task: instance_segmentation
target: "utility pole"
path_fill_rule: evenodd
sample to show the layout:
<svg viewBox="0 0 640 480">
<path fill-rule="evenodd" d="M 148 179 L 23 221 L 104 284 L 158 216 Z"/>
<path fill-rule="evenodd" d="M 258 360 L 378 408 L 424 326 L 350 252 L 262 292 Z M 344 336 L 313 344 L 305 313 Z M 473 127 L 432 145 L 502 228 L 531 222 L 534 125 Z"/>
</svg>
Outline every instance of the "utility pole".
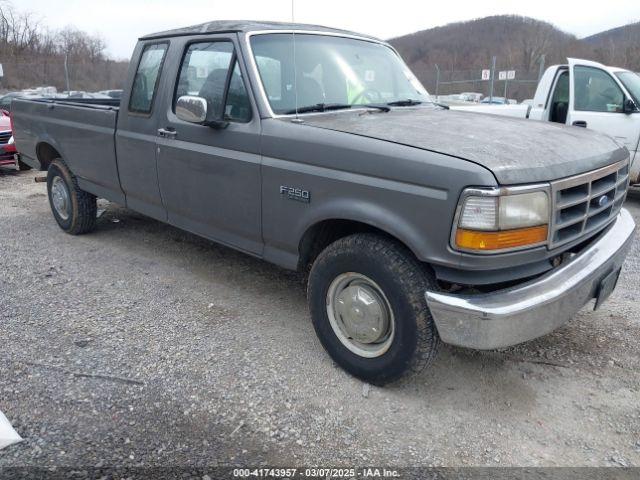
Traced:
<svg viewBox="0 0 640 480">
<path fill-rule="evenodd" d="M 68 62 L 68 54 L 65 54 L 64 65 L 65 76 L 66 86 L 66 91 L 70 93 L 70 83 L 69 79 Z"/>
<path fill-rule="evenodd" d="M 496 61 L 496 56 L 493 56 L 492 59 L 491 73 L 490 86 L 490 95 L 489 93 L 490 99 L 491 104 L 493 100 L 494 88 L 495 73 Z"/>
<path fill-rule="evenodd" d="M 544 73 L 545 61 L 545 54 L 541 54 L 540 58 L 539 59 L 539 66 L 538 83 L 542 77 Z"/>
<path fill-rule="evenodd" d="M 438 99 L 439 93 L 439 89 L 440 71 L 439 67 L 436 63 L 435 65 L 436 71 L 436 82 L 435 93 L 436 101 L 440 101 Z"/>
</svg>

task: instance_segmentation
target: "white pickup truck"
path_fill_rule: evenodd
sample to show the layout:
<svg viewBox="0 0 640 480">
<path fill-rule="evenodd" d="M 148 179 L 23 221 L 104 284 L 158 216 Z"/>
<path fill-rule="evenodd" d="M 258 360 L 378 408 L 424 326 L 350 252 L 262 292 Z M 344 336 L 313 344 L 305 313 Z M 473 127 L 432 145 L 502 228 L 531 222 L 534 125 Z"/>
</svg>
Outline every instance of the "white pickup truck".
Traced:
<svg viewBox="0 0 640 480">
<path fill-rule="evenodd" d="M 593 129 L 609 135 L 631 152 L 631 184 L 640 183 L 640 100 L 640 75 L 631 71 L 615 67 L 611 67 L 595 62 L 570 58 L 566 65 L 555 65 L 548 68 L 539 82 L 532 105 L 499 105 L 451 106 L 450 109 L 487 113 L 546 121 Z"/>
</svg>

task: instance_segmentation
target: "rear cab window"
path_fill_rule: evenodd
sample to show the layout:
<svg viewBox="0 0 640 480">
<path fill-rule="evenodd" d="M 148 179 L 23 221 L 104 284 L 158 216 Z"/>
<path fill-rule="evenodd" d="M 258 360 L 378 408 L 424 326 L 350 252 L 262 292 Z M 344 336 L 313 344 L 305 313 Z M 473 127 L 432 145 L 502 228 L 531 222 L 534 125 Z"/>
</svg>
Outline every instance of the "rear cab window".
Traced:
<svg viewBox="0 0 640 480">
<path fill-rule="evenodd" d="M 146 115 L 151 113 L 159 82 L 160 75 L 166 54 L 168 45 L 165 41 L 164 43 L 150 44 L 144 47 L 139 62 L 134 79 L 129 102 L 129 111 L 135 113 Z"/>
</svg>

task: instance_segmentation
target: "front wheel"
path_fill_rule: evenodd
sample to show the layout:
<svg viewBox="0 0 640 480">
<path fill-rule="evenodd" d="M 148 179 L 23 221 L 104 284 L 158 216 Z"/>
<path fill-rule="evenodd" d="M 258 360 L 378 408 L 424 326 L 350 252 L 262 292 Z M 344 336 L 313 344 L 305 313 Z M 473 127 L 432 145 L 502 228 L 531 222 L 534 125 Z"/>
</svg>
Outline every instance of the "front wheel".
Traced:
<svg viewBox="0 0 640 480">
<path fill-rule="evenodd" d="M 404 373 L 423 370 L 436 355 L 439 338 L 424 297 L 425 290 L 434 288 L 433 278 L 423 265 L 419 263 L 408 249 L 392 239 L 374 234 L 356 234 L 338 240 L 325 249 L 313 264 L 309 277 L 308 298 L 314 328 L 322 344 L 332 358 L 344 369 L 355 376 L 375 384 L 384 384 L 400 378 Z"/>
<path fill-rule="evenodd" d="M 90 231 L 95 227 L 97 212 L 97 204 L 95 196 L 80 189 L 76 178 L 61 159 L 55 159 L 50 164 L 47 175 L 47 188 L 49 201 L 53 215 L 58 224 L 65 232 L 75 235 L 82 234 Z"/>
</svg>

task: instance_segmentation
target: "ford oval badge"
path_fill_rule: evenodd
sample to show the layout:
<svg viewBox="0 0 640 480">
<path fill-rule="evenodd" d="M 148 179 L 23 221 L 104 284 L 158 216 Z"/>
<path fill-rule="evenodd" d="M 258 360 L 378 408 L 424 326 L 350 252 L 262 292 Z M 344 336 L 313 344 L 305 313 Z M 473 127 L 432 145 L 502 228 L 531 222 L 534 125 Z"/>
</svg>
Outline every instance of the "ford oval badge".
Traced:
<svg viewBox="0 0 640 480">
<path fill-rule="evenodd" d="M 597 201 L 599 207 L 603 207 L 607 204 L 608 200 L 608 199 L 607 195 L 603 195 L 598 199 L 598 203 Z"/>
</svg>

